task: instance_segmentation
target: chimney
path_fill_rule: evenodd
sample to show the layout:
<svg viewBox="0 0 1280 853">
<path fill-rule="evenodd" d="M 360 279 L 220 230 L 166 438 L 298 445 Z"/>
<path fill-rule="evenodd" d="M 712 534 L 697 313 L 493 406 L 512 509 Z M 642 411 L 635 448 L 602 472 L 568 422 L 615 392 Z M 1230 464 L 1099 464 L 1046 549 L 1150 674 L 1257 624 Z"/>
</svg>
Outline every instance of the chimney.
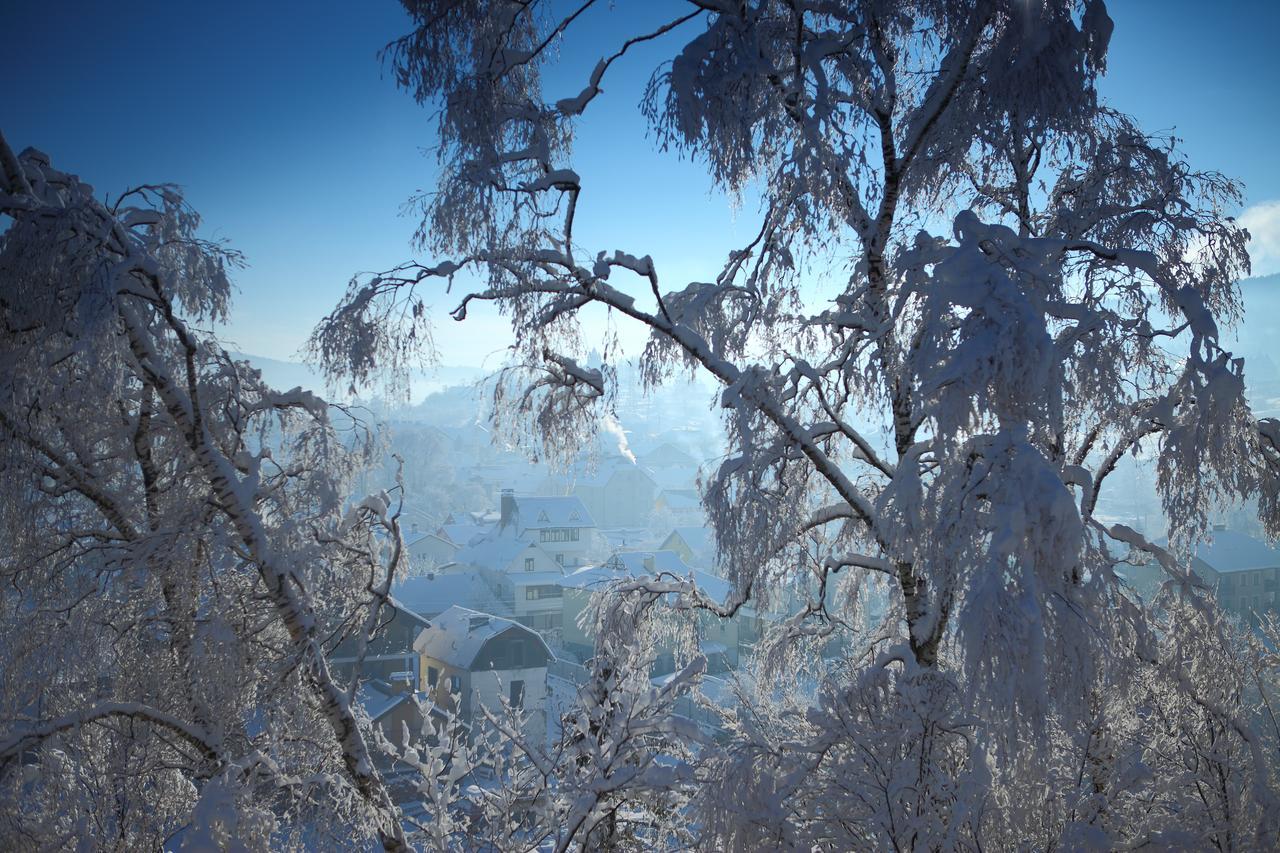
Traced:
<svg viewBox="0 0 1280 853">
<path fill-rule="evenodd" d="M 499 531 L 503 530 L 510 524 L 514 524 L 516 511 L 516 507 L 513 489 L 502 489 L 500 501 L 500 512 Z"/>
</svg>

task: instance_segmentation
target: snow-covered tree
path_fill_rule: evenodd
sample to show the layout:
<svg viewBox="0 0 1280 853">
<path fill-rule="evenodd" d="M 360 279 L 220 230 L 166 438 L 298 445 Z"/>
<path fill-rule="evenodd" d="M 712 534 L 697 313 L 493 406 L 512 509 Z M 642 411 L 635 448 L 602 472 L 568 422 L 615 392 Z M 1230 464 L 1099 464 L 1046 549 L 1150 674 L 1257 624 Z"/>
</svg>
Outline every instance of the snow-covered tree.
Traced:
<svg viewBox="0 0 1280 853">
<path fill-rule="evenodd" d="M 43 850 L 93 840 L 104 848 L 262 849 L 284 843 L 329 846 L 380 837 L 389 849 L 406 845 L 400 822 L 373 761 L 353 702 L 359 674 L 344 684 L 329 670 L 325 650 L 345 638 L 370 636 L 399 558 L 398 523 L 386 492 L 347 507 L 343 492 L 370 447 L 348 417 L 331 419 L 329 406 L 307 391 L 276 392 L 199 328 L 225 315 L 236 254 L 197 237 L 198 218 L 173 186 L 140 186 L 107 205 L 88 186 L 30 148 L 17 157 L 0 136 L 0 213 L 9 218 L 0 238 L 0 486 L 6 497 L 0 504 L 0 648 L 0 847 Z"/>
<path fill-rule="evenodd" d="M 1095 92 L 1113 29 L 1102 0 L 857 0 L 692 0 L 655 29 L 587 43 L 603 54 L 581 90 L 544 95 L 541 70 L 555 52 L 574 40 L 592 0 L 568 8 L 514 1 L 405 0 L 416 27 L 389 50 L 399 84 L 439 110 L 438 191 L 424 198 L 420 245 L 433 259 L 354 281 L 346 299 L 316 331 L 312 346 L 336 377 L 400 368 L 424 333 L 434 283 L 478 280 L 451 312 L 461 322 L 475 302 L 492 302 L 512 320 L 514 361 L 529 378 L 519 435 L 556 454 L 582 445 L 610 397 L 610 372 L 581 364 L 591 346 L 616 359 L 611 339 L 589 340 L 582 312 L 598 307 L 649 330 L 641 367 L 651 386 L 689 370 L 716 378 L 731 451 L 701 490 L 734 595 L 719 603 L 681 586 L 678 599 L 729 616 L 747 601 L 765 609 L 800 580 L 818 592 L 779 635 L 785 643 L 855 621 L 860 595 L 827 594 L 847 574 L 873 576 L 892 597 L 883 627 L 828 677 L 805 718 L 705 759 L 710 776 L 701 825 L 711 841 L 829 847 L 1142 844 L 1133 826 L 1082 806 L 1073 791 L 1093 790 L 1095 806 L 1118 778 L 1116 746 L 1147 710 L 1113 692 L 1143 676 L 1186 698 L 1196 695 L 1195 663 L 1178 658 L 1163 626 L 1128 596 L 1114 565 L 1131 550 L 1152 555 L 1168 573 L 1170 603 L 1212 624 L 1211 597 L 1179 559 L 1225 502 L 1255 498 L 1267 534 L 1280 534 L 1280 427 L 1252 416 L 1244 397 L 1244 365 L 1221 346 L 1220 325 L 1239 319 L 1238 277 L 1248 272 L 1247 235 L 1228 215 L 1241 193 L 1229 178 L 1191 168 L 1170 139 L 1149 135 Z M 641 105 L 660 146 L 698 162 L 729 196 L 758 203 L 758 227 L 749 243 L 708 265 L 702 282 L 663 279 L 663 258 L 619 232 L 608 246 L 583 245 L 574 229 L 587 184 L 573 168 L 571 139 L 629 50 L 643 41 L 670 47 Z M 1153 453 L 1173 550 L 1097 515 L 1098 501 L 1121 458 Z M 1277 811 L 1265 773 L 1254 772 L 1232 789 L 1251 845 L 1275 843 Z M 1214 719 L 1248 741 L 1248 721 L 1218 714 Z M 1093 788 L 1061 771 L 1072 760 L 1093 774 Z M 825 542 L 820 560 L 805 560 L 813 531 Z M 743 781 L 763 766 L 762 792 Z M 1150 742 L 1127 754 L 1140 769 Z"/>
</svg>

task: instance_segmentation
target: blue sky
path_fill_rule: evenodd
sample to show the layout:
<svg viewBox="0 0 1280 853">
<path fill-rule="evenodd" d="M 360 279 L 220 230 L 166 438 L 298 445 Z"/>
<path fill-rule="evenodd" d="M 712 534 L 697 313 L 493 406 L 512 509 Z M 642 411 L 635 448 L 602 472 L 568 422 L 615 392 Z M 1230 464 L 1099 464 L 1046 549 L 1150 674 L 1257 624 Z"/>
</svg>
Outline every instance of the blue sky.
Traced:
<svg viewBox="0 0 1280 853">
<path fill-rule="evenodd" d="M 0 126 L 16 149 L 33 144 L 107 194 L 141 182 L 171 181 L 183 185 L 211 235 L 227 237 L 248 256 L 227 336 L 244 351 L 280 358 L 292 358 L 313 324 L 337 302 L 352 272 L 385 268 L 409 257 L 413 220 L 399 214 L 408 196 L 432 185 L 431 118 L 385 76 L 375 54 L 409 25 L 399 5 L 389 0 L 195 4 L 136 0 L 114 2 L 6 0 L 0 19 L 8 38 L 0 56 Z M 1170 130 L 1180 137 L 1194 165 L 1224 171 L 1246 183 L 1251 222 L 1260 239 L 1260 272 L 1280 271 L 1280 174 L 1275 153 L 1280 134 L 1279 2 L 1231 2 L 1216 8 L 1190 0 L 1111 0 L 1110 11 L 1117 25 L 1103 92 L 1114 105 L 1135 115 L 1147 130 Z M 653 151 L 634 106 L 662 45 L 628 54 L 578 135 L 579 168 L 587 185 L 579 235 L 587 245 L 655 255 L 667 284 L 710 277 L 724 252 L 752 230 L 752 210 L 730 211 L 697 168 Z M 441 318 L 437 337 L 445 364 L 476 364 L 502 345 L 503 323 L 490 315 L 458 324 Z M 597 55 L 569 55 L 551 78 L 553 97 L 576 94 Z M 602 9 L 582 25 L 605 33 L 610 18 L 651 14 L 651 4 L 623 3 L 618 10 Z"/>
</svg>

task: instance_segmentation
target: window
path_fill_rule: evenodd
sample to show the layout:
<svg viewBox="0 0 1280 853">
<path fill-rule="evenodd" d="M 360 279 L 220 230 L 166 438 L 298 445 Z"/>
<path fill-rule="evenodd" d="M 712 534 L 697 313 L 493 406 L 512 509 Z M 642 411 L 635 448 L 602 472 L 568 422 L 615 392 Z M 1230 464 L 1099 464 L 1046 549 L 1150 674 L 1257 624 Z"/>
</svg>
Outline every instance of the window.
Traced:
<svg viewBox="0 0 1280 853">
<path fill-rule="evenodd" d="M 458 675 L 451 675 L 449 678 L 449 687 L 451 692 L 456 693 L 461 693 L 462 687 L 461 677 Z"/>
<path fill-rule="evenodd" d="M 562 553 L 557 553 L 555 556 L 556 561 L 559 565 L 563 566 L 565 562 L 565 555 Z"/>
<path fill-rule="evenodd" d="M 556 542 L 575 542 L 580 540 L 580 528 L 544 528 L 539 531 L 539 540 L 541 543 Z"/>
<path fill-rule="evenodd" d="M 529 627 L 541 631 L 547 631 L 559 629 L 562 625 L 562 615 L 557 612 L 547 612 L 545 613 L 535 613 L 530 615 L 529 620 Z"/>
<path fill-rule="evenodd" d="M 524 561 L 524 571 L 529 572 L 535 571 L 535 558 L 531 557 L 526 557 Z"/>
<path fill-rule="evenodd" d="M 439 670 L 435 667 L 428 667 L 427 674 L 428 687 L 436 687 L 439 680 Z"/>
<path fill-rule="evenodd" d="M 524 682 L 521 680 L 514 680 L 510 682 L 510 704 L 514 709 L 521 709 L 523 706 L 524 692 Z"/>
<path fill-rule="evenodd" d="M 550 598 L 558 598 L 562 597 L 562 589 L 557 585 L 549 584 L 526 587 L 526 599 L 531 601 Z"/>
</svg>

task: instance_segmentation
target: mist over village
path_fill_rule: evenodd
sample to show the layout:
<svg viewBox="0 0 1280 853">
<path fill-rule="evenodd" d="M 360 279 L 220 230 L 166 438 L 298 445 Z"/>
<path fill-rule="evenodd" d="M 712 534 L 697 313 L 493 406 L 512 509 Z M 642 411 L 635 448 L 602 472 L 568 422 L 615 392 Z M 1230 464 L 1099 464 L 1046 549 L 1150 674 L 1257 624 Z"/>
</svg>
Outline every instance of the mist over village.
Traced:
<svg viewBox="0 0 1280 853">
<path fill-rule="evenodd" d="M 1279 7 L 1257 1 L 1211 7 L 1186 0 L 381 0 L 373 4 L 11 3 L 0 12 L 0 534 L 0 851 L 1266 851 L 1280 848 L 1280 334 Z"/>
</svg>

